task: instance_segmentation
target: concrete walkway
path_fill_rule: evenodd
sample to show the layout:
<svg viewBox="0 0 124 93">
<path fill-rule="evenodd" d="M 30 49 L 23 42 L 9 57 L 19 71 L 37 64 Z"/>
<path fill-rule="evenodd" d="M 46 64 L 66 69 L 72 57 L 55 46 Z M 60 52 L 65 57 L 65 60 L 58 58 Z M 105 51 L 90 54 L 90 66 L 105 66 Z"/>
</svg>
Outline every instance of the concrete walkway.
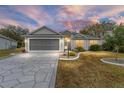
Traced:
<svg viewBox="0 0 124 93">
<path fill-rule="evenodd" d="M 56 73 L 58 61 L 59 54 L 54 52 L 50 53 L 46 52 L 48 53 L 30 53 L 20 54 L 15 56 L 0 60 L 0 87 L 11 88 L 43 88 L 54 87 L 55 85 Z"/>
</svg>

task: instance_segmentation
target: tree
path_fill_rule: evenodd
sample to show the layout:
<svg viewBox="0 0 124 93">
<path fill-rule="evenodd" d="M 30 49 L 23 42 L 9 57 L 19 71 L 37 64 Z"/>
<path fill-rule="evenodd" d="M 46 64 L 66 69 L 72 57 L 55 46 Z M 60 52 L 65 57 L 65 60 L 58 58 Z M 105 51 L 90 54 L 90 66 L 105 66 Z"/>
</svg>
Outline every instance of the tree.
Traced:
<svg viewBox="0 0 124 93">
<path fill-rule="evenodd" d="M 113 32 L 112 37 L 111 35 L 107 35 L 105 40 L 106 42 L 104 43 L 109 44 L 106 46 L 111 47 L 112 47 L 113 51 L 117 52 L 116 53 L 116 61 L 118 57 L 119 48 L 123 46 L 124 46 L 124 25 L 118 25 L 120 26 L 116 26 Z"/>
<path fill-rule="evenodd" d="M 105 41 L 102 46 L 103 50 L 109 51 L 113 51 L 114 48 L 113 45 L 114 44 L 113 37 L 109 35 L 106 35 L 105 37 Z"/>
<path fill-rule="evenodd" d="M 98 23 L 88 26 L 83 29 L 80 30 L 80 33 L 83 34 L 87 34 L 95 36 L 101 38 L 105 35 L 106 31 L 113 31 L 114 26 L 115 28 L 115 23 L 111 23 L 101 22 L 103 23 Z"/>
<path fill-rule="evenodd" d="M 82 34 L 89 35 L 90 34 L 89 30 L 85 29 L 84 30 L 80 30 L 81 35 Z"/>
<path fill-rule="evenodd" d="M 4 35 L 5 36 L 13 39 L 17 41 L 18 42 L 17 46 L 18 48 L 24 46 L 24 38 L 21 36 L 26 34 L 30 31 L 29 30 L 18 26 L 10 25 L 8 25 L 6 26 L 5 27 L 0 29 L 0 34 Z"/>
<path fill-rule="evenodd" d="M 24 35 L 28 33 L 30 31 L 26 28 L 23 28 L 19 26 L 9 25 L 8 25 L 3 28 L 9 31 L 15 32 L 21 35 Z"/>
</svg>

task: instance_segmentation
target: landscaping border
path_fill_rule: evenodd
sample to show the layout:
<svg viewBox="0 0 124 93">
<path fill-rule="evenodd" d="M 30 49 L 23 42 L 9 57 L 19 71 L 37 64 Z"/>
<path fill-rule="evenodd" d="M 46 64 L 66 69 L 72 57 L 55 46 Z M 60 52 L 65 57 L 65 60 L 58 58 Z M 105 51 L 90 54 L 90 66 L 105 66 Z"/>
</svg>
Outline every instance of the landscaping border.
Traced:
<svg viewBox="0 0 124 93">
<path fill-rule="evenodd" d="M 107 61 L 103 60 L 108 58 L 101 58 L 103 59 L 99 59 L 104 63 L 111 64 L 119 66 L 123 66 L 124 68 L 124 64 L 114 63 Z"/>
</svg>

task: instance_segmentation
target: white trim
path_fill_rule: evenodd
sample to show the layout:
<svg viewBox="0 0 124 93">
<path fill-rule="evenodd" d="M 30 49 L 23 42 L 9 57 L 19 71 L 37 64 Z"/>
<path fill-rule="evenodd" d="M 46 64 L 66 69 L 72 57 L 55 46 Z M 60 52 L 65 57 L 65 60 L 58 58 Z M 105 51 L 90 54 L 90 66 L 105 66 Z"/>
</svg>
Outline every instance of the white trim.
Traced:
<svg viewBox="0 0 124 93">
<path fill-rule="evenodd" d="M 27 45 L 28 49 L 28 52 L 60 52 L 62 48 L 61 43 L 61 38 L 43 38 L 40 37 L 36 38 L 27 38 L 28 47 Z M 59 41 L 59 50 L 30 50 L 30 39 L 58 39 Z"/>
</svg>

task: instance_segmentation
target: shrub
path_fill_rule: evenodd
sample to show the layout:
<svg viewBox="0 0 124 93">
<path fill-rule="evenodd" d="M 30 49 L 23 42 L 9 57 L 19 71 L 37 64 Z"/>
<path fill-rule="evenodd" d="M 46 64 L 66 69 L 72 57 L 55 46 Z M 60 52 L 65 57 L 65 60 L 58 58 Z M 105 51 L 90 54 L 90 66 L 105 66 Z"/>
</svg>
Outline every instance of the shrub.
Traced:
<svg viewBox="0 0 124 93">
<path fill-rule="evenodd" d="M 101 49 L 100 45 L 96 44 L 92 45 L 91 45 L 89 50 L 94 51 L 100 51 Z"/>
<path fill-rule="evenodd" d="M 69 54 L 69 56 L 76 56 L 76 53 L 72 51 L 70 51 Z"/>
<path fill-rule="evenodd" d="M 109 43 L 103 43 L 102 46 L 102 50 L 108 51 L 112 51 L 114 49 L 113 45 L 112 45 Z"/>
<path fill-rule="evenodd" d="M 122 46 L 119 48 L 119 52 L 124 53 L 124 46 Z"/>
<path fill-rule="evenodd" d="M 80 47 L 78 47 L 76 48 L 75 49 L 76 52 L 81 52 L 85 51 L 84 48 Z"/>
</svg>

